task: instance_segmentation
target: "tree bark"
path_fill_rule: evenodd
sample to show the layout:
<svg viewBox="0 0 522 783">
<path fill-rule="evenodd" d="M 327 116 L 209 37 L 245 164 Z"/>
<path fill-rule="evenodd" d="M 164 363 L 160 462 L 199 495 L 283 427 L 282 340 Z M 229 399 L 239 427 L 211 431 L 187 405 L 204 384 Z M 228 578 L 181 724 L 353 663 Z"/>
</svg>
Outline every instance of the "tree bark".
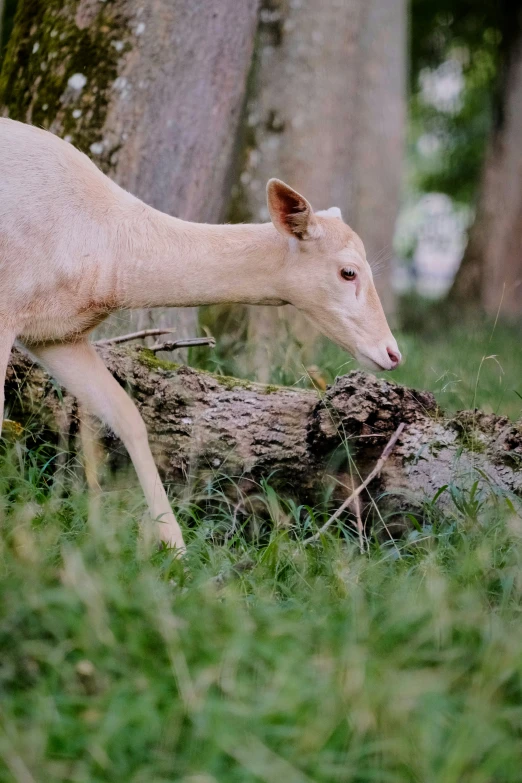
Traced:
<svg viewBox="0 0 522 783">
<path fill-rule="evenodd" d="M 485 161 L 481 188 L 476 215 L 465 254 L 449 299 L 460 304 L 474 305 L 478 302 L 491 317 L 499 314 L 505 317 L 519 319 L 522 315 L 522 159 L 520 153 L 520 140 L 522 136 L 522 23 L 520 9 L 514 27 L 518 30 L 511 48 L 503 80 L 499 121 L 493 131 Z"/>
<path fill-rule="evenodd" d="M 316 210 L 338 205 L 346 221 L 363 237 L 370 262 L 385 253 L 390 259 L 399 198 L 405 117 L 406 35 L 407 15 L 405 0 L 334 0 L 291 2 L 284 0 L 268 0 L 262 9 L 258 48 L 257 67 L 252 81 L 248 111 L 249 130 L 245 163 L 235 201 L 235 219 L 269 220 L 265 195 L 266 180 L 274 175 L 285 180 L 310 200 Z M 310 360 L 317 334 L 302 315 L 290 309 L 260 308 L 250 308 L 250 332 L 256 335 L 253 368 L 260 380 L 267 380 L 277 347 L 290 330 L 304 348 L 305 362 Z M 388 266 L 376 281 L 387 313 L 393 313 L 393 294 Z"/>
<path fill-rule="evenodd" d="M 111 178 L 154 207 L 185 219 L 206 222 L 219 222 L 228 201 L 234 147 L 255 36 L 258 0 L 208 2 L 198 0 L 107 0 L 21 0 L 0 78 L 0 114 L 38 125 L 66 138 L 89 155 Z M 175 323 L 178 337 L 192 336 L 196 331 L 197 313 L 195 309 L 137 312 L 124 321 L 118 317 L 118 332 Z"/>
<path fill-rule="evenodd" d="M 273 486 L 303 504 L 318 502 L 328 486 L 334 485 L 334 497 L 340 500 L 372 470 L 388 439 L 400 422 L 406 422 L 405 430 L 381 474 L 368 488 L 372 497 L 379 499 L 380 513 L 394 513 L 419 508 L 447 484 L 462 486 L 477 481 L 522 496 L 522 422 L 515 424 L 506 419 L 476 411 L 461 412 L 451 419 L 443 416 L 430 393 L 415 391 L 358 371 L 338 379 L 320 399 L 314 391 L 267 386 L 213 375 L 159 361 L 145 348 L 105 347 L 98 349 L 115 376 L 132 394 L 148 427 L 151 444 L 163 478 L 181 487 L 188 482 L 194 489 L 214 478 L 225 485 L 224 476 L 230 476 L 229 487 L 239 486 L 243 494 L 257 489 L 260 479 L 268 479 Z M 73 399 L 58 394 L 55 386 L 26 356 L 14 351 L 7 373 L 7 415 L 15 421 L 32 423 L 33 436 L 39 427 L 44 438 L 57 437 L 65 413 L 74 414 Z M 116 461 L 121 452 L 112 436 L 107 435 L 104 442 Z M 448 502 L 448 493 L 442 493 L 438 503 Z"/>
</svg>

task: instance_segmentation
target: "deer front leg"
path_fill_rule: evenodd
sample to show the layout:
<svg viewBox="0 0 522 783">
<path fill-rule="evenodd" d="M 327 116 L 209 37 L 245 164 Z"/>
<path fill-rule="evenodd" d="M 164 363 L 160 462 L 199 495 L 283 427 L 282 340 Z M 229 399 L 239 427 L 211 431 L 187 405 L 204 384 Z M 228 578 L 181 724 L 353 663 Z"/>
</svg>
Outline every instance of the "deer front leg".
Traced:
<svg viewBox="0 0 522 783">
<path fill-rule="evenodd" d="M 108 425 L 123 442 L 131 458 L 147 501 L 152 518 L 159 521 L 159 533 L 162 541 L 184 552 L 185 547 L 181 530 L 171 508 L 152 456 L 144 423 L 134 403 L 110 373 L 92 346 L 85 339 L 80 342 L 31 347 L 31 351 L 53 376 L 75 396 L 84 408 Z"/>
<path fill-rule="evenodd" d="M 5 382 L 6 370 L 15 336 L 13 332 L 0 332 L 0 435 L 1 437 L 2 430 L 5 394 Z"/>
</svg>

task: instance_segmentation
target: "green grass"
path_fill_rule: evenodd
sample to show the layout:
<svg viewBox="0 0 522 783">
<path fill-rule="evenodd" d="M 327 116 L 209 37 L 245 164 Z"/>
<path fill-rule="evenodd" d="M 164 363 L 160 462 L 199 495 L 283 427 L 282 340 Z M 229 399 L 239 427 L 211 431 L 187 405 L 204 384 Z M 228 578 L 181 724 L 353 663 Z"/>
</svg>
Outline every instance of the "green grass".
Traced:
<svg viewBox="0 0 522 783">
<path fill-rule="evenodd" d="M 167 551 L 157 551 L 138 524 L 142 511 L 141 495 L 132 489 L 104 493 L 101 514 L 89 517 L 85 493 L 77 487 L 60 499 L 36 471 L 35 456 L 20 448 L 3 456 L 0 472 L 0 495 L 4 498 L 0 542 L 0 781 L 7 783 L 113 783 L 211 783 L 371 781 L 381 783 L 519 783 L 522 757 L 522 517 L 512 501 L 493 495 L 479 502 L 454 490 L 455 504 L 442 520 L 433 510 L 431 522 L 398 542 L 372 540 L 369 554 L 361 557 L 349 530 L 306 549 L 302 544 L 303 532 L 287 513 L 284 522 L 268 489 L 267 506 L 274 510 L 272 533 L 258 540 L 255 525 L 231 531 L 231 515 L 217 493 L 184 505 L 178 515 L 188 529 L 188 553 L 183 566 Z"/>
<path fill-rule="evenodd" d="M 397 382 L 433 391 L 439 403 L 448 411 L 478 407 L 487 412 L 508 416 L 516 420 L 522 417 L 522 326 L 510 326 L 486 322 L 461 322 L 451 317 L 447 325 L 441 324 L 423 332 L 406 331 L 397 335 L 407 361 L 392 375 Z"/>
<path fill-rule="evenodd" d="M 0 783 L 444 783 L 520 783 L 522 766 L 522 511 L 519 501 L 499 493 L 448 487 L 451 505 L 442 516 L 433 501 L 424 508 L 423 524 L 411 514 L 411 531 L 397 542 L 374 534 L 367 554 L 361 555 L 350 527 L 337 528 L 316 545 L 304 548 L 302 540 L 326 519 L 327 505 L 299 510 L 264 484 L 255 509 L 265 509 L 264 518 L 237 516 L 217 485 L 175 508 L 185 530 L 189 550 L 182 564 L 168 551 L 158 551 L 142 518 L 144 506 L 133 476 L 104 492 L 99 514 L 90 509 L 81 476 L 69 462 L 53 477 L 48 470 L 56 455 L 47 446 L 32 452 L 19 443 L 0 451 Z M 448 409 L 478 405 L 516 417 L 520 415 L 521 359 L 516 330 L 488 326 L 463 331 L 456 323 L 442 332 L 436 328 L 400 336 L 408 361 L 393 377 L 403 383 L 433 390 Z M 327 379 L 335 377 L 346 357 L 330 348 L 320 354 L 320 370 Z M 274 381 L 309 382 L 296 357 L 274 375 Z M 225 358 L 217 369 L 234 371 Z M 496 353 L 504 374 L 494 360 L 481 358 Z"/>
</svg>

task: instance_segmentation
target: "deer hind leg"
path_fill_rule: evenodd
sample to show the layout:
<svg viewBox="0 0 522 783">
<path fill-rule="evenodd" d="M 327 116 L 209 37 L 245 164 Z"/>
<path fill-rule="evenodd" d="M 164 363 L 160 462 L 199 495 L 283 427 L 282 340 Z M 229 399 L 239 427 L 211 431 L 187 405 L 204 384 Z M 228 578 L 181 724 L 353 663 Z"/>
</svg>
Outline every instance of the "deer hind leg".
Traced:
<svg viewBox="0 0 522 783">
<path fill-rule="evenodd" d="M 90 414 L 80 406 L 79 417 L 79 428 L 85 475 L 87 483 L 89 495 L 89 519 L 96 520 L 100 519 L 101 503 L 101 488 L 99 482 L 99 467 L 102 458 L 97 430 L 98 425 Z"/>
<path fill-rule="evenodd" d="M 0 436 L 1 436 L 3 420 L 5 387 L 5 379 L 7 367 L 12 347 L 14 342 L 15 336 L 12 332 L 0 332 Z"/>
<path fill-rule="evenodd" d="M 108 425 L 123 442 L 131 458 L 147 501 L 152 518 L 159 521 L 159 533 L 162 541 L 183 551 L 185 547 L 181 530 L 171 508 L 152 456 L 144 423 L 134 403 L 113 377 L 93 348 L 85 339 L 80 342 L 31 347 L 31 351 L 53 376 L 71 392 L 85 409 Z"/>
</svg>

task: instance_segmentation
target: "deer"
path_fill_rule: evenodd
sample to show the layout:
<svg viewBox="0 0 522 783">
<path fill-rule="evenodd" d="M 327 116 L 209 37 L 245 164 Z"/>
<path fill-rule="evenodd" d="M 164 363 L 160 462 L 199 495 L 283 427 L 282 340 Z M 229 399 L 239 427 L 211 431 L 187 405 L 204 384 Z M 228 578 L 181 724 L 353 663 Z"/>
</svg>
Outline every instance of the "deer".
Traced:
<svg viewBox="0 0 522 783">
<path fill-rule="evenodd" d="M 302 311 L 318 329 L 372 371 L 396 369 L 402 356 L 388 325 L 375 285 L 362 240 L 343 220 L 338 207 L 315 212 L 307 199 L 280 179 L 270 179 L 266 187 L 270 222 L 259 224 L 203 224 L 185 221 L 154 209 L 110 180 L 88 157 L 66 141 L 40 128 L 0 117 L 0 158 L 3 167 L 0 182 L 0 435 L 3 416 L 5 378 L 11 350 L 16 341 L 78 400 L 83 409 L 103 422 L 123 443 L 133 464 L 160 541 L 182 553 L 186 550 L 183 536 L 158 473 L 148 441 L 146 427 L 133 400 L 112 376 L 89 339 L 93 329 L 112 313 L 125 309 L 229 303 L 259 304 L 277 306 L 290 304 Z"/>
</svg>

